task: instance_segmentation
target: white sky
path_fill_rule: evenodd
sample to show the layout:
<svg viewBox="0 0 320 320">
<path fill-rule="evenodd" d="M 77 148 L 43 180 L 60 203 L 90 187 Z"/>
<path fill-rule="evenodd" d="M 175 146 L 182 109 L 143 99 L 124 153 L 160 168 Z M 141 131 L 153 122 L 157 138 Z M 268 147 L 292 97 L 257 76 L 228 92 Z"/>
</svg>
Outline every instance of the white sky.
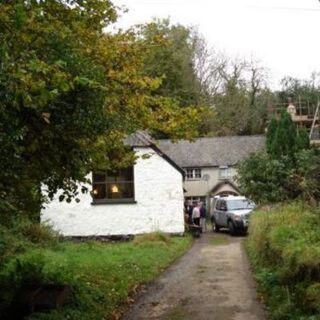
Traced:
<svg viewBox="0 0 320 320">
<path fill-rule="evenodd" d="M 230 56 L 253 58 L 261 61 L 263 65 L 270 70 L 272 85 L 277 86 L 279 81 L 283 76 L 288 75 L 300 78 L 308 78 L 312 71 L 320 71 L 320 0 L 113 0 L 114 5 L 127 7 L 129 12 L 122 15 L 117 24 L 123 28 L 138 24 L 148 22 L 154 17 L 161 18 L 170 18 L 173 23 L 178 23 L 189 26 L 196 26 L 206 39 L 209 45 L 226 52 Z"/>
</svg>

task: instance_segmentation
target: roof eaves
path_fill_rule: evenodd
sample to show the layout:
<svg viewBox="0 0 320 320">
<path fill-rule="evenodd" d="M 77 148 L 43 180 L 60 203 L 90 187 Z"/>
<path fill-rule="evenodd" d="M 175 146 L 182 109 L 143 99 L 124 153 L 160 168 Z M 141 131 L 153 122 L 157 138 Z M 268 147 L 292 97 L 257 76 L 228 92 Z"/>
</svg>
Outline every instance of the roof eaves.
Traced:
<svg viewBox="0 0 320 320">
<path fill-rule="evenodd" d="M 219 189 L 221 187 L 226 184 L 228 184 L 238 192 L 240 193 L 240 189 L 231 181 L 226 179 L 227 180 L 223 180 L 219 182 L 212 188 L 210 192 L 213 193 Z"/>
<path fill-rule="evenodd" d="M 184 180 L 185 176 L 185 171 L 174 161 L 165 153 L 160 149 L 153 143 L 153 144 L 149 146 L 152 148 L 162 157 L 177 170 L 182 174 Z"/>
</svg>

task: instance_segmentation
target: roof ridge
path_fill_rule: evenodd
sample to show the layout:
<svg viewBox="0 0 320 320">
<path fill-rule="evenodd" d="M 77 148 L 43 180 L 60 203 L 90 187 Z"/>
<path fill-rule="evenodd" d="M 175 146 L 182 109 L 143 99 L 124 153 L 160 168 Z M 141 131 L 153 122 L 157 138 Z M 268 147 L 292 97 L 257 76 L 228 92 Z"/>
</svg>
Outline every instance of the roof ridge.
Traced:
<svg viewBox="0 0 320 320">
<path fill-rule="evenodd" d="M 182 139 L 175 141 L 170 140 L 172 139 L 158 139 L 157 142 L 162 142 L 169 141 L 173 143 L 186 142 L 192 143 L 196 141 L 198 141 L 202 139 L 210 140 L 217 139 L 225 139 L 238 138 L 242 138 L 261 137 L 265 137 L 265 134 L 256 134 L 254 135 L 238 135 L 226 136 L 208 137 L 199 137 L 194 139 L 194 141 L 186 140 L 187 139 Z"/>
<path fill-rule="evenodd" d="M 157 140 L 157 143 L 161 149 L 168 155 L 181 167 L 202 167 L 228 165 L 234 165 L 238 163 L 248 156 L 250 153 L 264 150 L 265 146 L 265 135 L 252 135 L 250 136 L 232 136 L 209 138 L 200 138 L 193 141 L 181 140 L 176 143 L 170 140 Z"/>
<path fill-rule="evenodd" d="M 151 137 L 146 131 L 140 130 L 135 133 L 135 134 L 138 139 L 144 144 L 150 145 L 155 143 L 153 142 Z"/>
</svg>

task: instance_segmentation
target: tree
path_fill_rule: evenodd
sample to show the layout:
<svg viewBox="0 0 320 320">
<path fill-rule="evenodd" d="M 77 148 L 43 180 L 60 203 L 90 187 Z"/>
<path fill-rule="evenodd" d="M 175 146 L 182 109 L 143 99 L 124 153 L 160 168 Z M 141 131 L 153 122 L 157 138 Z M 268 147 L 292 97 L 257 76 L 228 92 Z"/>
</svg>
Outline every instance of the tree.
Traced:
<svg viewBox="0 0 320 320">
<path fill-rule="evenodd" d="M 248 133 L 248 124 L 250 115 L 249 112 L 249 102 L 247 93 L 244 82 L 242 81 L 241 76 L 243 65 L 239 64 L 235 64 L 233 67 L 232 73 L 223 75 L 224 80 L 223 93 L 214 98 L 217 115 L 215 131 L 220 135 L 242 135 Z"/>
<path fill-rule="evenodd" d="M 266 71 L 257 63 L 253 61 L 249 62 L 244 60 L 239 60 L 231 61 L 227 59 L 220 65 L 219 72 L 220 76 L 219 89 L 212 98 L 215 113 L 215 117 L 211 121 L 210 130 L 213 134 L 220 135 L 241 135 L 260 134 L 264 132 L 266 126 L 267 116 L 267 106 L 269 102 L 273 97 L 272 93 L 266 86 Z"/>
<path fill-rule="evenodd" d="M 271 202 L 276 202 L 301 197 L 306 200 L 312 200 L 312 202 L 320 197 L 320 186 L 319 182 L 320 168 L 320 161 L 319 152 L 315 149 L 309 149 L 309 138 L 305 131 L 297 129 L 291 119 L 291 117 L 287 112 L 283 110 L 279 119 L 273 118 L 269 124 L 266 139 L 266 152 L 251 155 L 240 164 L 237 177 L 240 187 L 244 193 L 258 203 Z"/>
<path fill-rule="evenodd" d="M 310 144 L 308 135 L 305 130 L 297 128 L 293 122 L 289 113 L 284 110 L 280 113 L 280 117 L 277 121 L 274 117 L 271 121 L 268 127 L 266 146 L 267 146 L 267 151 L 270 157 L 278 159 L 283 156 L 287 156 L 294 161 L 294 157 L 297 152 L 302 149 L 308 149 Z"/>
<path fill-rule="evenodd" d="M 190 105 L 201 105 L 200 83 L 199 83 L 194 65 L 195 50 L 197 38 L 193 36 L 193 30 L 180 24 L 172 25 L 169 19 L 156 20 L 141 27 L 141 35 L 147 49 L 147 54 L 145 55 L 143 71 L 145 75 L 152 77 L 161 77 L 162 81 L 156 92 L 160 95 L 173 97 L 178 100 L 182 107 Z"/>
<path fill-rule="evenodd" d="M 195 40 L 195 51 L 194 64 L 199 83 L 200 83 L 200 89 L 201 97 L 206 105 L 212 106 L 214 102 L 212 99 L 220 93 L 222 89 L 223 81 L 221 74 L 228 64 L 229 60 L 225 55 L 218 51 L 213 48 L 210 48 L 207 43 L 203 36 L 196 31 L 194 31 L 193 36 Z"/>
<path fill-rule="evenodd" d="M 290 179 L 293 175 L 293 169 L 287 163 L 286 159 L 279 160 L 277 159 L 271 159 L 268 154 L 261 152 L 263 153 L 256 153 L 249 156 L 248 158 L 241 162 L 238 168 L 237 179 L 240 188 L 243 193 L 244 194 L 257 203 L 269 203 L 283 201 L 293 197 L 293 191 L 290 185 Z"/>
<path fill-rule="evenodd" d="M 268 154 L 271 154 L 273 149 L 273 143 L 275 138 L 278 125 L 278 122 L 276 118 L 274 117 L 273 117 L 270 122 L 267 129 L 266 138 L 266 150 Z"/>
<path fill-rule="evenodd" d="M 319 73 L 313 72 L 310 76 L 310 78 L 306 80 L 299 79 L 288 76 L 283 78 L 281 81 L 282 89 L 277 92 L 279 103 L 287 104 L 289 100 L 294 101 L 297 103 L 300 102 L 304 103 L 307 102 L 311 106 L 316 105 L 319 99 L 320 91 L 320 82 Z"/>
<path fill-rule="evenodd" d="M 208 46 L 202 35 L 195 29 L 177 24 L 173 25 L 169 20 L 156 20 L 141 27 L 141 40 L 145 42 L 147 54 L 145 59 L 143 72 L 149 76 L 162 77 L 162 81 L 157 91 L 158 94 L 170 96 L 177 99 L 181 107 L 191 104 L 204 109 L 199 129 L 200 135 L 241 135 L 263 133 L 267 119 L 267 105 L 273 94 L 266 87 L 267 72 L 260 64 L 254 61 L 237 60 L 233 61 L 224 54 Z M 160 133 L 159 137 L 164 137 Z"/>
<path fill-rule="evenodd" d="M 133 31 L 114 34 L 105 33 L 103 29 L 117 19 L 117 11 L 110 1 L 55 0 L 51 1 L 24 0 L 2 2 L 0 14 L 0 139 L 2 150 L 0 157 L 0 194 L 1 222 L 15 215 L 23 214 L 37 217 L 44 199 L 40 190 L 40 185 L 46 186 L 48 196 L 52 197 L 58 189 L 63 189 L 67 202 L 77 193 L 77 182 L 86 181 L 86 175 L 95 167 L 107 169 L 113 166 L 123 165 L 134 160 L 134 156 L 124 148 L 122 141 L 125 135 L 140 129 L 152 128 L 162 130 L 174 137 L 191 137 L 196 133 L 197 113 L 194 109 L 186 107 L 182 112 L 174 100 L 155 93 L 161 81 L 144 75 L 142 71 L 145 49 Z"/>
</svg>

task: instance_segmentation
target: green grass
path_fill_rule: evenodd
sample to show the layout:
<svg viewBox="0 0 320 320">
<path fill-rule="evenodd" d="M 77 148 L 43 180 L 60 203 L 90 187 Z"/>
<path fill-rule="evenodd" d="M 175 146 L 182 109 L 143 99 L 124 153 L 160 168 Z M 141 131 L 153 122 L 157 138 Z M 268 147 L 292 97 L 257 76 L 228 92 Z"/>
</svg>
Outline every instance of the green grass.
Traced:
<svg viewBox="0 0 320 320">
<path fill-rule="evenodd" d="M 271 319 L 278 320 L 320 320 L 320 216 L 319 209 L 313 209 L 301 202 L 295 202 L 290 204 L 279 205 L 270 210 L 259 210 L 252 215 L 246 247 L 261 291 L 265 298 Z"/>
<path fill-rule="evenodd" d="M 15 256 L 15 259 L 11 259 L 2 270 L 2 285 L 7 280 L 9 284 L 3 286 L 1 290 L 7 290 L 6 294 L 7 304 L 14 294 L 14 290 L 21 283 L 21 279 L 43 283 L 69 284 L 73 290 L 73 297 L 63 310 L 52 312 L 48 314 L 35 314 L 29 319 L 48 319 L 52 320 L 69 319 L 82 320 L 108 319 L 127 303 L 129 295 L 141 284 L 149 282 L 189 248 L 192 241 L 190 237 L 169 237 L 159 233 L 138 237 L 130 242 L 113 244 L 109 243 L 91 242 L 84 243 L 62 242 L 52 247 L 34 247 Z M 17 266 L 16 257 L 20 261 Z"/>
</svg>

